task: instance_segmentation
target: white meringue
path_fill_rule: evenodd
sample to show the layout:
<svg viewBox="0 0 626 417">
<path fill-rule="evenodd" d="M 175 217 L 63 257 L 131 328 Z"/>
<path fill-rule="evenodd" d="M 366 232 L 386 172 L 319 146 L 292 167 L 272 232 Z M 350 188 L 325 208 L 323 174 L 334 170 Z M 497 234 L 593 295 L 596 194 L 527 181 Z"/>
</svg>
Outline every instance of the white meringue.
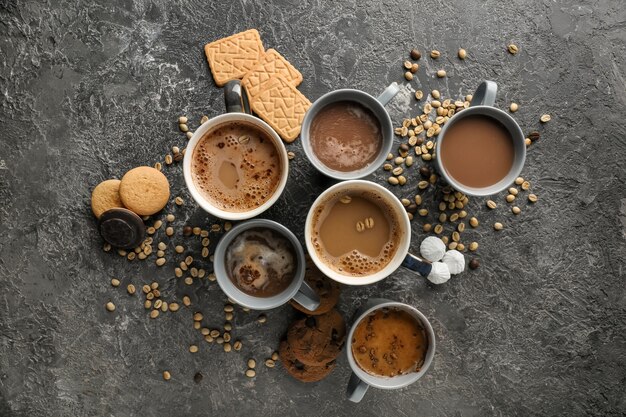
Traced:
<svg viewBox="0 0 626 417">
<path fill-rule="evenodd" d="M 438 237 L 430 236 L 423 240 L 420 246 L 420 252 L 423 258 L 431 262 L 435 262 L 440 261 L 443 257 L 446 251 L 446 247 L 442 240 Z"/>
<path fill-rule="evenodd" d="M 456 250 L 448 250 L 443 257 L 442 262 L 447 265 L 451 274 L 458 274 L 464 271 L 465 267 L 465 259 L 464 255 L 460 252 Z"/>
<path fill-rule="evenodd" d="M 434 284 L 442 284 L 446 282 L 450 279 L 450 272 L 448 267 L 445 263 L 441 262 L 432 262 L 432 269 L 430 273 L 427 278 L 431 282 Z"/>
</svg>

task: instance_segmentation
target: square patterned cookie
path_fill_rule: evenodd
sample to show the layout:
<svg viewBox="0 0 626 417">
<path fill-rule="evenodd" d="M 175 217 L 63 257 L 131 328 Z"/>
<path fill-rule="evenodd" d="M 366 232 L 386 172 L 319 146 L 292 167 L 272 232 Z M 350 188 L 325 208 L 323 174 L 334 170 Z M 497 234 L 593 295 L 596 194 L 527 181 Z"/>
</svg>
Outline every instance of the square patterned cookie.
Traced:
<svg viewBox="0 0 626 417">
<path fill-rule="evenodd" d="M 242 84 L 246 90 L 250 103 L 261 91 L 261 84 L 269 80 L 273 75 L 280 74 L 291 84 L 297 87 L 303 80 L 302 74 L 288 61 L 274 49 L 268 49 L 264 55 L 250 71 L 243 76 Z"/>
<path fill-rule="evenodd" d="M 251 70 L 264 54 L 264 48 L 257 29 L 251 29 L 207 44 L 204 46 L 205 52 L 214 80 L 218 86 L 222 86 L 228 81 L 242 78 L 247 72 Z"/>
<path fill-rule="evenodd" d="M 251 109 L 264 120 L 287 142 L 293 142 L 299 135 L 304 116 L 311 104 L 308 99 L 280 74 L 276 74 L 267 81 L 260 85 L 260 93 L 255 97 L 251 103 Z"/>
</svg>

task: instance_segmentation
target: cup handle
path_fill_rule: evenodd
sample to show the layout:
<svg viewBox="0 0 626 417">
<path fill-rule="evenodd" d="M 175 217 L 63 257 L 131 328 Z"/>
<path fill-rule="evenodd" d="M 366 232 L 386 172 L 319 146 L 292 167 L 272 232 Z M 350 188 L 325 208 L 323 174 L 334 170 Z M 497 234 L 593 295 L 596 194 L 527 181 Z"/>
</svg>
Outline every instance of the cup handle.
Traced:
<svg viewBox="0 0 626 417">
<path fill-rule="evenodd" d="M 482 82 L 478 87 L 473 95 L 470 105 L 470 107 L 478 105 L 492 106 L 493 107 L 495 103 L 497 91 L 497 84 L 493 81 L 487 81 Z"/>
<path fill-rule="evenodd" d="M 428 277 L 428 276 L 432 270 L 432 264 L 425 260 L 412 254 L 408 253 L 405 258 L 401 265 L 406 268 L 418 273 L 420 275 L 424 277 Z"/>
<path fill-rule="evenodd" d="M 294 295 L 293 300 L 299 304 L 306 309 L 310 311 L 316 310 L 320 304 L 320 299 L 316 292 L 305 282 L 303 281 L 297 293 Z"/>
<path fill-rule="evenodd" d="M 397 82 L 392 82 L 377 98 L 377 99 L 383 106 L 387 104 L 400 90 L 400 88 Z"/>
<path fill-rule="evenodd" d="M 369 385 L 358 377 L 353 371 L 352 373 L 348 385 L 346 394 L 348 399 L 353 402 L 356 403 L 360 402 L 363 398 L 369 387 Z"/>
<path fill-rule="evenodd" d="M 250 113 L 246 106 L 241 84 L 239 80 L 230 80 L 224 87 L 224 96 L 226 107 L 227 113 L 237 112 L 242 113 Z"/>
</svg>

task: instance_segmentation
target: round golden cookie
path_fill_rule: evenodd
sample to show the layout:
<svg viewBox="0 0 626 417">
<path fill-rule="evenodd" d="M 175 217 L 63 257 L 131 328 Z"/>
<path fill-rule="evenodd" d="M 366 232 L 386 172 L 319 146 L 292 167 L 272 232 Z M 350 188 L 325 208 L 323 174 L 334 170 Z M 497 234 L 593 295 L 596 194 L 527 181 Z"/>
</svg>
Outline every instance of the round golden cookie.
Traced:
<svg viewBox="0 0 626 417">
<path fill-rule="evenodd" d="M 326 377 L 335 368 L 335 359 L 327 363 L 315 366 L 306 365 L 297 359 L 290 347 L 287 341 L 282 340 L 280 344 L 279 351 L 279 356 L 284 367 L 289 374 L 295 378 L 303 382 L 316 382 Z"/>
<path fill-rule="evenodd" d="M 316 292 L 320 299 L 320 305 L 315 311 L 308 310 L 293 300 L 289 303 L 296 309 L 308 315 L 320 315 L 328 312 L 336 305 L 339 299 L 340 291 L 340 287 L 337 282 L 325 276 L 317 267 L 313 262 L 307 254 L 306 259 L 306 263 L 305 282 Z"/>
<path fill-rule="evenodd" d="M 291 350 L 297 359 L 305 365 L 314 366 L 319 366 L 328 363 L 336 358 L 340 353 L 345 341 L 346 333 L 346 325 L 340 313 L 335 310 L 332 310 L 324 314 L 315 316 L 306 317 L 292 323 L 289 328 L 287 334 L 287 340 Z"/>
<path fill-rule="evenodd" d="M 113 208 L 125 208 L 120 198 L 119 191 L 121 181 L 116 179 L 110 179 L 102 182 L 93 189 L 91 197 L 91 207 L 94 215 L 98 218 L 106 211 Z"/>
<path fill-rule="evenodd" d="M 121 200 L 125 207 L 139 215 L 142 216 L 155 214 L 164 208 L 168 201 L 170 196 L 169 182 L 165 176 L 158 170 L 154 168 L 146 166 L 142 166 L 130 170 L 122 178 L 119 190 Z"/>
</svg>

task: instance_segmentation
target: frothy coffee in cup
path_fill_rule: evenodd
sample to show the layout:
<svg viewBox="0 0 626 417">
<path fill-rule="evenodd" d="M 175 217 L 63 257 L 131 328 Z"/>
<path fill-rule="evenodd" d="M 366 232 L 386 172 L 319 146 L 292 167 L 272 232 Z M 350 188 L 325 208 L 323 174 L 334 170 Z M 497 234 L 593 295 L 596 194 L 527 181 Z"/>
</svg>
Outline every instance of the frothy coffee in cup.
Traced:
<svg viewBox="0 0 626 417">
<path fill-rule="evenodd" d="M 217 126 L 205 134 L 194 149 L 191 170 L 193 182 L 199 193 L 214 206 L 224 211 L 241 213 L 252 210 L 264 204 L 277 190 L 282 174 L 280 155 L 269 134 L 255 126 L 244 122 L 229 122 Z"/>
<path fill-rule="evenodd" d="M 331 195 L 318 205 L 312 215 L 311 242 L 320 260 L 333 270 L 343 275 L 356 277 L 370 275 L 383 269 L 395 257 L 402 235 L 399 220 L 394 209 L 381 195 L 368 190 L 351 192 L 341 191 Z"/>
<path fill-rule="evenodd" d="M 347 101 L 340 101 L 328 105 L 321 109 L 312 121 L 310 131 L 310 141 L 312 150 L 315 155 L 324 165 L 334 170 L 345 172 L 360 170 L 373 162 L 379 154 L 383 143 L 383 138 L 380 123 L 372 111 L 357 102 Z"/>
<path fill-rule="evenodd" d="M 294 278 L 297 265 L 297 259 L 293 246 L 287 238 L 272 229 L 264 228 L 253 228 L 243 232 L 234 239 L 226 249 L 225 264 L 227 273 L 230 279 L 237 288 L 247 294 L 258 297 L 270 297 L 281 293 L 290 285 Z"/>
<path fill-rule="evenodd" d="M 403 309 L 383 307 L 369 314 L 360 321 L 353 334 L 351 342 L 352 355 L 360 368 L 371 375 L 387 377 L 391 377 L 419 371 L 424 363 L 428 347 L 428 337 L 424 328 L 416 318 Z"/>
</svg>

